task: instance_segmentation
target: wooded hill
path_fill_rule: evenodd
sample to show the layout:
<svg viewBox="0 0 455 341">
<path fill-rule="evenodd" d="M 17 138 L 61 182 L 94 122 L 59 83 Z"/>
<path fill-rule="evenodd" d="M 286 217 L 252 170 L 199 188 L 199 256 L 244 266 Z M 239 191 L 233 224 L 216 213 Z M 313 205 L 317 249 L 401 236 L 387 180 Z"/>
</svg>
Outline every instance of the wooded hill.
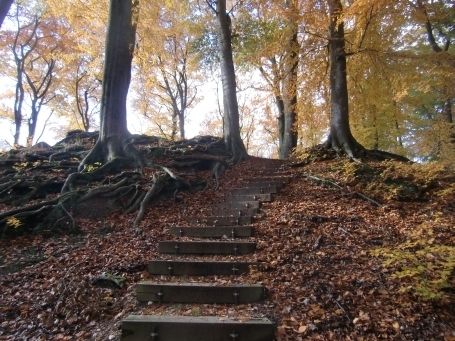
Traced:
<svg viewBox="0 0 455 341">
<path fill-rule="evenodd" d="M 145 168 L 143 176 L 134 177 L 134 169 L 75 183 L 75 202 L 82 207 L 82 215 L 67 201 L 49 203 L 63 185 L 67 174 L 79 164 L 74 157 L 93 144 L 92 137 L 83 132 L 75 132 L 52 148 L 41 145 L 39 149 L 26 149 L 2 157 L 2 184 L 11 183 L 2 190 L 2 216 L 14 205 L 30 200 L 28 206 L 49 202 L 32 213 L 3 219 L 2 231 L 11 236 L 0 241 L 0 281 L 2 305 L 0 313 L 0 337 L 5 340 L 78 340 L 82 339 L 119 340 L 121 320 L 130 313 L 172 316 L 212 316 L 244 320 L 264 315 L 276 324 L 275 340 L 418 339 L 452 340 L 454 336 L 454 240 L 455 212 L 452 204 L 455 197 L 455 180 L 452 171 L 436 165 L 427 166 L 393 161 L 352 162 L 322 148 L 309 149 L 303 158 L 288 161 L 286 168 L 291 180 L 276 196 L 273 202 L 263 204 L 253 220 L 257 250 L 254 256 L 232 255 L 231 259 L 263 262 L 262 271 L 236 276 L 210 276 L 203 279 L 219 285 L 261 282 L 268 289 L 264 301 L 252 304 L 226 305 L 151 304 L 145 307 L 136 304 L 135 283 L 148 278 L 147 263 L 152 259 L 166 259 L 157 252 L 157 240 L 169 239 L 169 227 L 186 225 L 186 216 L 196 216 L 223 195 L 223 190 L 237 188 L 242 181 L 255 175 L 257 167 L 270 161 L 256 157 L 234 166 L 227 164 L 217 179 L 212 177 L 214 164 L 229 158 L 220 139 L 205 137 L 173 144 L 157 138 L 138 136 L 137 149 L 156 164 L 155 168 Z M 164 189 L 146 207 L 142 221 L 134 225 L 138 214 L 125 212 L 132 197 L 148 192 L 157 173 L 166 177 Z M 45 227 L 39 215 L 58 206 L 66 207 L 61 216 Z M 116 276 L 120 284 L 99 280 L 107 275 Z M 41 226 L 40 234 L 22 235 L 35 226 Z M 199 277 L 183 276 L 176 281 L 199 281 Z M 171 277 L 161 276 L 158 280 L 166 284 Z M 80 201 L 91 192 L 92 198 Z M 127 194 L 119 196 L 120 188 Z"/>
</svg>

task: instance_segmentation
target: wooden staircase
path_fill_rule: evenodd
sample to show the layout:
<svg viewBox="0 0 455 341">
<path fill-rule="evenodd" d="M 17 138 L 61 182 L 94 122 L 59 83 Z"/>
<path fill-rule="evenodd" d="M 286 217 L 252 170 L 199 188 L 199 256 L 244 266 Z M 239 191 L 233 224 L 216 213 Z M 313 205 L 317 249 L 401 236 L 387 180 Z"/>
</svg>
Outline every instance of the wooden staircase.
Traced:
<svg viewBox="0 0 455 341">
<path fill-rule="evenodd" d="M 174 236 L 174 240 L 158 242 L 158 252 L 174 256 L 171 260 L 150 260 L 148 269 L 150 276 L 236 276 L 262 270 L 261 264 L 256 262 L 242 262 L 226 260 L 220 261 L 211 261 L 209 255 L 221 255 L 232 256 L 253 254 L 256 249 L 256 243 L 244 240 L 254 235 L 254 228 L 251 224 L 254 214 L 258 212 L 261 202 L 271 201 L 283 186 L 290 181 L 282 167 L 281 162 L 270 161 L 256 172 L 257 176 L 243 183 L 241 188 L 232 190 L 222 191 L 223 196 L 221 202 L 206 209 L 203 216 L 186 218 L 187 223 L 198 226 L 170 227 L 168 232 Z M 177 316 L 131 315 L 122 320 L 122 341 L 256 341 L 272 341 L 274 337 L 274 325 L 268 318 L 250 318 L 243 320 L 232 318 L 212 316 Z M 261 284 L 242 284 L 220 285 L 209 283 L 181 283 L 145 281 L 137 284 L 137 301 L 142 302 L 168 303 L 221 304 L 235 305 L 261 301 L 267 293 Z M 179 257 L 192 254 L 207 256 L 201 261 L 186 260 Z M 210 238 L 210 240 L 194 240 L 201 238 Z"/>
</svg>

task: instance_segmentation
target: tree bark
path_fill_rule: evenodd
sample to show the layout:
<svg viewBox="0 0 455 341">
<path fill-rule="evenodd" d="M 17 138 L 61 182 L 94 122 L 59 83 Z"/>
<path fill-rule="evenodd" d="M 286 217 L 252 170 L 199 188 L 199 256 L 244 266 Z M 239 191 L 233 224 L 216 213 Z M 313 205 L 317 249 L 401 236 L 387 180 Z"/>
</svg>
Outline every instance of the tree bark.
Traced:
<svg viewBox="0 0 455 341">
<path fill-rule="evenodd" d="M 229 16 L 226 11 L 226 0 L 218 0 L 216 8 L 217 14 L 218 38 L 218 45 L 220 60 L 222 84 L 223 86 L 223 94 L 225 111 L 224 126 L 224 138 L 228 149 L 233 155 L 234 162 L 245 160 L 249 157 L 240 135 L 239 114 L 238 103 L 236 95 L 236 84 L 232 50 L 230 20 Z"/>
<path fill-rule="evenodd" d="M 131 70 L 135 41 L 137 18 L 133 18 L 133 11 L 138 7 L 138 0 L 110 0 L 109 17 L 106 40 L 105 55 L 100 116 L 100 127 L 99 138 L 94 148 L 81 163 L 80 170 L 84 165 L 98 161 L 108 162 L 117 157 L 135 158 L 128 151 L 130 133 L 127 128 L 126 109 L 127 98 L 131 77 Z"/>
<path fill-rule="evenodd" d="M 345 48 L 344 24 L 341 18 L 343 10 L 341 0 L 328 0 L 330 15 L 330 40 L 329 44 L 331 65 L 330 70 L 331 106 L 331 117 L 330 132 L 327 143 L 327 147 L 346 152 L 350 157 L 355 158 L 365 151 L 364 147 L 357 142 L 351 133 L 349 121 L 348 94 L 346 66 L 347 68 Z"/>
<path fill-rule="evenodd" d="M 279 122 L 280 136 L 280 149 L 279 156 L 281 160 L 289 157 L 293 149 L 297 146 L 298 134 L 296 127 L 297 121 L 297 81 L 299 49 L 298 36 L 298 24 L 293 17 L 298 8 L 295 0 L 286 0 L 287 20 L 288 24 L 286 29 L 288 36 L 288 41 L 286 54 L 284 64 L 283 95 L 283 102 L 284 106 L 283 110 L 280 114 Z"/>
<path fill-rule="evenodd" d="M 8 13 L 10 8 L 14 1 L 12 0 L 0 0 L 0 28 L 1 28 L 5 18 Z"/>
</svg>

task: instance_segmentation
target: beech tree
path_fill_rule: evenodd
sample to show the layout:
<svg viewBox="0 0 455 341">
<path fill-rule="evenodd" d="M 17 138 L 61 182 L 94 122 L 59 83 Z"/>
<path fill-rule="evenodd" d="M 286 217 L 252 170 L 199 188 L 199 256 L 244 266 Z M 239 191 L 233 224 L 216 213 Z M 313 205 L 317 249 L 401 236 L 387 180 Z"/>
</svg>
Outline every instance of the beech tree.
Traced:
<svg viewBox="0 0 455 341">
<path fill-rule="evenodd" d="M 134 95 L 132 103 L 135 110 L 150 120 L 150 132 L 173 140 L 179 135 L 181 139 L 185 138 L 185 124 L 190 111 L 200 100 L 198 88 L 202 82 L 200 69 L 195 66 L 195 54 L 190 50 L 194 39 L 195 24 L 193 10 L 188 2 L 151 2 L 141 6 L 141 21 L 138 27 L 138 35 L 136 58 L 137 63 L 134 74 Z"/>
<path fill-rule="evenodd" d="M 287 40 L 285 52 L 284 63 L 283 96 L 283 110 L 278 117 L 279 125 L 280 147 L 280 158 L 283 159 L 289 157 L 292 151 L 297 145 L 298 135 L 298 131 L 296 126 L 297 122 L 297 84 L 299 57 L 298 27 L 298 23 L 295 17 L 298 16 L 298 6 L 296 0 L 286 0 L 286 32 Z"/>
<path fill-rule="evenodd" d="M 224 118 L 223 122 L 224 128 L 224 138 L 227 148 L 233 155 L 233 161 L 236 162 L 248 159 L 248 154 L 241 138 L 240 132 L 238 103 L 236 93 L 236 83 L 234 66 L 232 48 L 232 43 L 231 20 L 226 8 L 226 0 L 218 0 L 215 7 L 211 6 L 216 13 L 216 19 L 218 35 L 218 49 L 220 61 L 221 75 L 223 90 Z"/>
<path fill-rule="evenodd" d="M 9 11 L 12 4 L 13 4 L 14 0 L 0 0 L 0 27 L 1 29 L 4 20 Z"/>
<path fill-rule="evenodd" d="M 130 164 L 132 160 L 138 165 L 142 166 L 142 161 L 137 157 L 137 153 L 131 145 L 129 139 L 131 135 L 127 128 L 127 112 L 126 108 L 127 96 L 131 79 L 131 70 L 135 41 L 135 37 L 138 15 L 138 0 L 129 1 L 119 0 L 110 0 L 109 15 L 106 38 L 105 55 L 100 115 L 100 126 L 99 137 L 93 149 L 81 162 L 78 170 L 82 170 L 85 165 L 100 161 L 107 163 L 115 159 Z"/>
<path fill-rule="evenodd" d="M 331 100 L 331 112 L 330 131 L 326 146 L 338 150 L 342 150 L 351 157 L 355 158 L 363 154 L 365 150 L 363 146 L 356 141 L 351 132 L 349 122 L 349 103 L 346 69 L 347 71 L 347 67 L 345 46 L 344 23 L 342 18 L 343 10 L 341 0 L 328 0 L 329 11 L 330 15 L 330 28 L 329 26 L 330 36 L 329 46 L 330 54 L 330 78 Z"/>
</svg>

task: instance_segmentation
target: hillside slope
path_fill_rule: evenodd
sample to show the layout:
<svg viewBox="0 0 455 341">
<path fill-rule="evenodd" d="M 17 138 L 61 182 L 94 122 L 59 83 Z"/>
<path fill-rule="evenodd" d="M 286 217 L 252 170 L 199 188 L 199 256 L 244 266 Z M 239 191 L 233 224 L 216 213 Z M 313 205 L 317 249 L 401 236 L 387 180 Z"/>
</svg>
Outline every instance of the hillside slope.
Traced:
<svg viewBox="0 0 455 341">
<path fill-rule="evenodd" d="M 129 313 L 175 315 L 207 315 L 236 317 L 242 319 L 265 315 L 277 325 L 276 340 L 377 340 L 381 339 L 422 340 L 455 340 L 454 261 L 455 191 L 453 174 L 441 168 L 432 172 L 393 162 L 353 164 L 345 160 L 328 158 L 305 166 L 289 168 L 293 179 L 276 197 L 273 202 L 263 204 L 255 223 L 258 252 L 247 260 L 265 262 L 265 271 L 230 278 L 214 277 L 204 279 L 218 283 L 247 282 L 263 283 L 267 289 L 267 298 L 259 304 L 224 306 L 149 305 L 141 308 L 135 301 L 135 283 L 148 277 L 147 261 L 161 256 L 157 253 L 157 240 L 169 238 L 166 227 L 185 225 L 184 216 L 197 214 L 203 206 L 215 201 L 220 194 L 219 190 L 180 192 L 177 199 L 163 198 L 150 204 L 138 231 L 130 224 L 134 217 L 115 211 L 104 219 L 94 220 L 76 218 L 82 233 L 69 235 L 58 232 L 0 240 L 0 340 L 119 340 L 121 319 Z M 226 170 L 220 178 L 220 189 L 231 189 L 254 172 L 255 166 L 268 160 L 253 158 Z M 98 286 L 94 280 L 103 273 L 117 275 L 126 279 L 126 287 Z M 388 268 L 381 265 L 390 251 L 378 252 L 378 248 L 404 251 Z M 392 278 L 393 272 L 414 267 L 421 272 L 413 277 Z M 431 284 L 445 268 L 445 285 Z M 197 174 L 200 179 L 210 180 L 210 170 Z M 441 298 L 427 299 L 423 295 L 437 295 Z M 416 259 L 403 256 L 417 254 Z M 159 281 L 169 281 L 165 275 Z M 407 239 L 413 243 L 403 246 Z"/>
</svg>

